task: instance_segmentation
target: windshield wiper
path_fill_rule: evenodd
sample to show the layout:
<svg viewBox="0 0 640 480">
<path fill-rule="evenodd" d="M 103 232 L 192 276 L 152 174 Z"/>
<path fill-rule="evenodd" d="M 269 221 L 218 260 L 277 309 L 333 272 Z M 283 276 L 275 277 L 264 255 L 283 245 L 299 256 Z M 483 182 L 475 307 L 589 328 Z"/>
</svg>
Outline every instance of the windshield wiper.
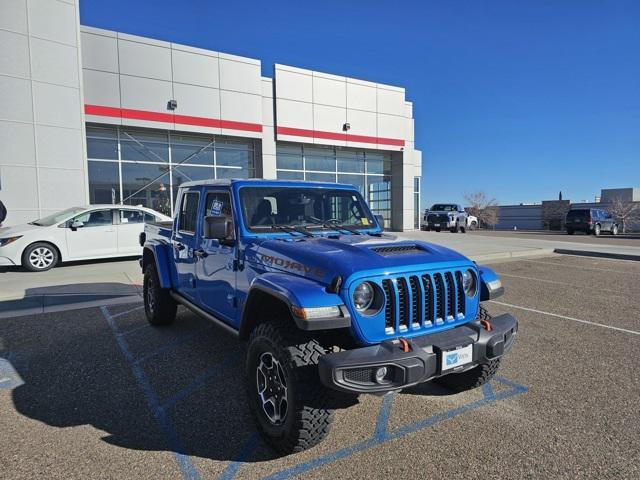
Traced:
<svg viewBox="0 0 640 480">
<path fill-rule="evenodd" d="M 317 224 L 322 226 L 328 229 L 341 230 L 349 232 L 356 235 L 362 235 L 362 233 L 357 229 L 353 227 L 347 226 L 337 221 L 324 221 L 316 217 L 306 217 L 308 218 Z"/>
<path fill-rule="evenodd" d="M 314 235 L 302 228 L 288 225 L 284 225 L 276 224 L 271 226 L 272 229 L 275 229 L 283 231 L 288 233 L 293 234 L 294 232 L 299 233 L 307 237 L 314 237 Z"/>
</svg>

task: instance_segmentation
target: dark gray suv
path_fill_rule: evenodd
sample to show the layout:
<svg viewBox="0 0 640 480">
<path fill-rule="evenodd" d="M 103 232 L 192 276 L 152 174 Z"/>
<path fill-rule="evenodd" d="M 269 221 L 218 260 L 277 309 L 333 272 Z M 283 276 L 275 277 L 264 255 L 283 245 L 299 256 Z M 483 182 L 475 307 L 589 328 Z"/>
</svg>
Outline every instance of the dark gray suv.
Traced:
<svg viewBox="0 0 640 480">
<path fill-rule="evenodd" d="M 588 209 L 572 209 L 567 213 L 565 225 L 568 234 L 572 235 L 577 231 L 598 236 L 603 232 L 608 232 L 613 235 L 617 235 L 618 231 L 618 223 L 606 210 L 593 208 Z"/>
</svg>

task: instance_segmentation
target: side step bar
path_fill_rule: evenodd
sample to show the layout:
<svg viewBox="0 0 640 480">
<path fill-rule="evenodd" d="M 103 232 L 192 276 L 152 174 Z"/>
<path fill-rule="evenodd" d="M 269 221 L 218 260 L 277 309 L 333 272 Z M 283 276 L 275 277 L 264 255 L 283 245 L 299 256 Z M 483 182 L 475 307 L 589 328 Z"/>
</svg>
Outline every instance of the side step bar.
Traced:
<svg viewBox="0 0 640 480">
<path fill-rule="evenodd" d="M 172 291 L 170 294 L 172 298 L 182 305 L 201 317 L 212 322 L 218 326 L 222 328 L 233 335 L 237 337 L 239 336 L 239 331 L 235 329 L 223 321 L 212 315 L 196 305 L 191 302 L 182 296 Z"/>
</svg>

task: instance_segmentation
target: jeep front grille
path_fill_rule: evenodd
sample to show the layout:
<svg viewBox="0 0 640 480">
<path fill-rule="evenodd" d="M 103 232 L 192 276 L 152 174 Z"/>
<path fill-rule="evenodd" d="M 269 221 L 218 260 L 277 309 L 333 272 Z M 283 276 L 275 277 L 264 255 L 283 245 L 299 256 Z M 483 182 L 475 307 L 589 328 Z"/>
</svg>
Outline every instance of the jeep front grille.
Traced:
<svg viewBox="0 0 640 480">
<path fill-rule="evenodd" d="M 464 318 L 466 301 L 462 281 L 462 271 L 448 271 L 429 274 L 400 276 L 392 278 L 383 279 L 381 283 L 385 299 L 385 333 L 390 334 L 431 327 L 449 322 L 453 322 Z"/>
</svg>

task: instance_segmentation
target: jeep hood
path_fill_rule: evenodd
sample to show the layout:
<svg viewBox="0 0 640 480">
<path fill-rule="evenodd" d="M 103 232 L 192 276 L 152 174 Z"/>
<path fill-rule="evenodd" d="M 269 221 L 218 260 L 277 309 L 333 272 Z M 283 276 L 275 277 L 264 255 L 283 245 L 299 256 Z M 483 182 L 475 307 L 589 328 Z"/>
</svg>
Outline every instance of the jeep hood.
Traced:
<svg viewBox="0 0 640 480">
<path fill-rule="evenodd" d="M 356 235 L 342 235 L 338 238 L 324 237 L 319 236 L 314 238 L 299 237 L 263 239 L 252 239 L 247 246 L 245 252 L 245 260 L 259 270 L 272 271 L 281 271 L 311 278 L 328 284 L 338 274 L 346 280 L 355 273 L 364 271 L 380 273 L 391 272 L 398 273 L 426 269 L 438 268 L 438 264 L 472 264 L 471 260 L 455 251 L 435 244 L 406 239 L 401 239 L 384 233 L 382 236 Z"/>
</svg>

